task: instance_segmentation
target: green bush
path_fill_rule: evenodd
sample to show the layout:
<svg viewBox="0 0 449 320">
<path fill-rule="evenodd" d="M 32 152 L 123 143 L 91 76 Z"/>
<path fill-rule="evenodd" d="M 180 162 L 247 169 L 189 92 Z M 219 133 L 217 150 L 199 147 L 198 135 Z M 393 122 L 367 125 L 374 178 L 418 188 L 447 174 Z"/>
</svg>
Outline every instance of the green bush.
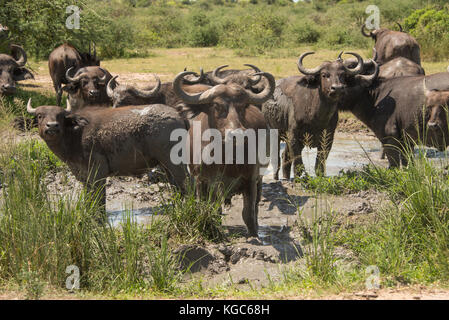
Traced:
<svg viewBox="0 0 449 320">
<path fill-rule="evenodd" d="M 435 7 L 428 7 L 426 8 L 417 10 L 405 19 L 404 26 L 417 40 L 421 46 L 421 51 L 424 57 L 435 60 L 443 60 L 449 58 L 449 7 L 445 7 L 439 10 Z"/>
<path fill-rule="evenodd" d="M 292 28 L 293 37 L 296 44 L 301 45 L 308 43 L 308 44 L 315 43 L 319 40 L 320 36 L 320 32 L 318 30 L 312 23 L 308 22 L 305 22 L 294 25 Z"/>
<path fill-rule="evenodd" d="M 6 21 L 11 30 L 10 35 L 12 42 L 22 44 L 30 55 L 40 58 L 47 58 L 52 49 L 64 42 L 70 42 L 83 51 L 87 50 L 90 41 L 95 41 L 100 58 L 135 57 L 148 55 L 148 48 L 159 47 L 169 48 L 187 46 L 220 46 L 237 49 L 239 54 L 246 55 L 261 54 L 276 48 L 295 47 L 299 45 L 317 43 L 323 48 L 346 47 L 365 48 L 371 46 L 370 40 L 363 37 L 360 33 L 360 26 L 367 17 L 365 10 L 370 1 L 319 1 L 294 3 L 290 1 L 253 1 L 249 2 L 223 1 L 198 1 L 194 2 L 146 0 L 111 1 L 105 0 L 57 0 L 53 1 L 39 0 L 33 1 L 18 0 L 7 1 L 0 12 L 0 21 Z M 423 9 L 429 2 L 425 0 L 401 0 L 395 1 L 379 0 L 375 3 L 380 7 L 381 27 L 393 27 L 395 21 L 405 21 L 404 26 L 416 36 L 423 48 L 423 56 L 435 59 L 447 59 L 447 6 L 443 7 L 444 1 L 431 1 L 439 6 Z M 64 11 L 68 5 L 78 5 L 82 10 L 79 30 L 65 28 L 65 22 L 69 14 Z"/>
</svg>

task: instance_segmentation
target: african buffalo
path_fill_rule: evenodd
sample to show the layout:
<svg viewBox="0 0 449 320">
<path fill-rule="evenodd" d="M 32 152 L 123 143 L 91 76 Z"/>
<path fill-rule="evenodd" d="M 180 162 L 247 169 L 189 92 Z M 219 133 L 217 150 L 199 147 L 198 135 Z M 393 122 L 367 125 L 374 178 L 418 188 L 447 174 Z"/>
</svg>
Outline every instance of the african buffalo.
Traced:
<svg viewBox="0 0 449 320">
<path fill-rule="evenodd" d="M 362 34 L 375 40 L 375 49 L 377 50 L 378 56 L 376 62 L 381 65 L 397 57 L 404 57 L 414 62 L 419 65 L 421 65 L 420 51 L 420 47 L 417 41 L 410 35 L 402 31 L 402 27 L 398 24 L 400 28 L 400 31 L 395 31 L 384 28 L 376 29 L 367 34 L 365 31 L 365 24 L 363 24 L 361 30 Z"/>
<path fill-rule="evenodd" d="M 397 167 L 408 163 L 405 153 L 409 146 L 416 143 L 422 143 L 443 150 L 448 145 L 447 132 L 443 129 L 437 136 L 435 130 L 426 136 L 423 136 L 424 127 L 431 115 L 433 110 L 440 110 L 439 107 L 443 105 L 449 90 L 449 73 L 443 72 L 425 76 L 418 76 L 400 77 L 388 79 L 377 79 L 370 88 L 358 86 L 351 88 L 345 98 L 339 105 L 339 109 L 350 111 L 360 120 L 372 130 L 383 145 L 390 167 Z M 441 117 L 443 113 L 435 111 L 434 119 Z M 429 127 L 438 121 L 431 120 Z M 442 125 L 438 127 L 445 129 Z"/>
<path fill-rule="evenodd" d="M 161 83 L 159 78 L 155 75 L 156 81 L 156 85 L 151 86 L 141 89 L 128 85 L 117 85 L 116 80 L 117 76 L 115 76 L 108 82 L 106 90 L 108 96 L 111 100 L 114 108 L 126 105 L 162 104 L 163 104 L 173 107 L 182 102 L 173 90 L 173 83 L 169 82 Z M 204 75 L 202 72 L 200 76 L 193 78 L 188 82 L 184 81 L 183 85 L 183 89 L 196 94 L 197 92 L 206 90 L 210 87 L 203 84 L 199 84 L 200 80 Z"/>
<path fill-rule="evenodd" d="M 377 75 L 360 75 L 364 67 L 363 59 L 356 53 L 347 53 L 355 56 L 359 62 L 354 69 L 346 68 L 340 54 L 337 60 L 333 62 L 325 62 L 314 69 L 306 69 L 302 63 L 304 58 L 314 52 L 308 52 L 301 55 L 298 62 L 298 69 L 305 76 L 292 76 L 277 81 L 273 97 L 262 105 L 262 111 L 270 127 L 278 129 L 280 139 L 285 140 L 287 145 L 283 155 L 283 161 L 282 168 L 284 177 L 289 179 L 292 161 L 295 169 L 300 169 L 300 175 L 304 168 L 301 154 L 304 146 L 318 148 L 318 152 L 315 165 L 315 172 L 320 175 L 325 173 L 325 163 L 332 146 L 334 133 L 338 122 L 337 104 L 344 94 L 346 89 L 356 83 L 370 84 Z M 278 179 L 278 167 L 274 174 L 274 178 Z"/>
<path fill-rule="evenodd" d="M 227 153 L 224 147 L 227 142 L 232 141 L 227 130 L 236 130 L 240 129 L 244 132 L 269 129 L 262 114 L 255 105 L 263 103 L 271 96 L 275 87 L 275 81 L 273 75 L 266 73 L 258 73 L 254 76 L 261 76 L 267 79 L 268 84 L 260 93 L 256 94 L 235 83 L 219 84 L 203 92 L 192 94 L 185 92 L 182 87 L 182 82 L 185 76 L 195 74 L 192 72 L 186 71 L 177 75 L 173 83 L 173 87 L 176 93 L 185 103 L 185 110 L 194 113 L 190 120 L 190 127 L 189 131 L 190 139 L 194 143 L 190 143 L 190 171 L 196 182 L 198 196 L 202 196 L 213 188 L 215 182 L 231 194 L 243 193 L 244 203 L 242 216 L 248 231 L 249 236 L 258 236 L 258 205 L 261 196 L 262 178 L 260 171 L 262 165 L 257 155 L 253 165 L 249 160 L 249 152 L 257 154 L 258 150 L 258 141 L 250 146 L 256 148 L 250 152 L 248 148 L 248 141 L 244 140 L 240 142 L 245 151 L 242 155 L 244 159 L 243 164 L 237 164 L 235 160 L 237 155 L 233 154 L 232 163 L 226 162 Z M 215 161 L 206 163 L 201 157 L 200 165 L 193 163 L 194 152 L 204 154 L 205 149 L 209 143 L 202 140 L 197 142 L 200 146 L 200 150 L 193 149 L 196 143 L 194 139 L 195 127 L 199 122 L 202 135 L 207 129 L 217 129 L 220 133 L 222 150 L 219 163 Z"/>
<path fill-rule="evenodd" d="M 168 150 L 172 148 L 175 142 L 169 140 L 170 133 L 177 129 L 186 129 L 186 123 L 175 110 L 164 105 L 129 106 L 115 109 L 109 108 L 98 108 L 92 107 L 81 110 L 77 113 L 70 110 L 70 101 L 66 101 L 69 108 L 65 109 L 57 106 L 42 106 L 32 109 L 31 98 L 27 105 L 27 111 L 37 117 L 40 137 L 44 140 L 53 153 L 68 165 L 75 177 L 86 185 L 89 190 L 99 187 L 101 204 L 105 205 L 105 181 L 108 176 L 129 176 L 142 174 L 158 164 L 162 166 L 173 183 L 183 191 L 187 171 L 185 165 L 174 165 L 170 159 Z"/>
<path fill-rule="evenodd" d="M 112 77 L 108 71 L 98 66 L 91 66 L 78 69 L 74 75 L 70 77 L 70 73 L 74 67 L 69 68 L 66 73 L 67 85 L 61 89 L 68 93 L 68 99 L 72 107 L 75 112 L 87 106 L 110 106 L 111 104 L 110 100 L 106 92 L 106 85 Z"/>
<path fill-rule="evenodd" d="M 34 79 L 34 77 L 29 70 L 24 67 L 27 61 L 27 56 L 23 48 L 19 46 L 15 45 L 10 45 L 12 53 L 11 55 L 4 54 L 0 54 L 0 95 L 5 95 L 14 94 L 16 90 L 16 82 L 19 81 L 29 79 Z"/>
<path fill-rule="evenodd" d="M 68 69 L 73 67 L 76 71 L 77 70 L 83 67 L 92 66 L 99 66 L 100 62 L 96 55 L 95 43 L 93 46 L 93 54 L 91 53 L 91 49 L 89 44 L 89 53 L 85 53 L 79 52 L 76 48 L 69 44 L 65 43 L 56 48 L 50 53 L 48 62 L 49 70 L 57 96 L 57 104 L 60 105 L 62 95 L 61 84 L 68 84 L 67 80 L 65 76 Z"/>
<path fill-rule="evenodd" d="M 389 61 L 382 65 L 379 65 L 379 73 L 378 78 L 382 79 L 386 79 L 403 76 L 408 76 L 425 75 L 425 71 L 421 66 L 410 60 L 406 58 L 402 57 L 398 57 Z M 373 74 L 375 68 L 372 60 L 364 60 L 364 72 L 361 74 Z M 355 67 L 358 62 L 353 59 L 345 59 L 344 63 L 346 67 L 351 68 Z"/>
<path fill-rule="evenodd" d="M 212 71 L 206 73 L 203 81 L 201 82 L 210 85 L 226 84 L 232 82 L 240 85 L 246 89 L 249 89 L 255 93 L 261 92 L 267 85 L 266 79 L 259 76 L 254 77 L 254 73 L 260 73 L 261 71 L 259 68 L 251 64 L 244 64 L 252 69 L 240 70 L 233 69 L 221 70 L 229 66 L 227 65 L 223 65 L 218 67 Z"/>
</svg>

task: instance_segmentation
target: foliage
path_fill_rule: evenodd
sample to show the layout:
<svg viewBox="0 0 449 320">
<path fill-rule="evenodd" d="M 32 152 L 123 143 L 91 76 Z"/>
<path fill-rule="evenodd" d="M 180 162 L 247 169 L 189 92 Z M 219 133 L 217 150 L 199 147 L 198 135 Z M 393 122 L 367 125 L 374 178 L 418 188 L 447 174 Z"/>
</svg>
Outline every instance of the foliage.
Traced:
<svg viewBox="0 0 449 320">
<path fill-rule="evenodd" d="M 365 10 L 370 1 L 300 1 L 295 3 L 291 1 L 174 1 L 140 0 L 115 1 L 99 0 L 64 0 L 46 1 L 8 0 L 0 13 L 0 20 L 10 27 L 10 41 L 23 45 L 29 54 L 39 58 L 46 58 L 52 49 L 64 42 L 69 42 L 86 52 L 90 41 L 95 41 L 100 58 L 129 57 L 147 56 L 149 48 L 160 47 L 170 48 L 188 46 L 198 47 L 209 46 L 219 46 L 236 49 L 241 55 L 257 55 L 275 48 L 293 48 L 303 44 L 317 43 L 324 48 L 347 47 L 365 48 L 371 46 L 371 40 L 363 37 L 360 32 L 360 26 L 367 17 Z M 423 55 L 435 59 L 447 58 L 447 42 L 440 39 L 447 37 L 447 6 L 443 7 L 444 1 L 430 1 L 438 6 L 422 8 L 430 2 L 423 0 L 403 0 L 395 1 L 379 0 L 375 3 L 380 9 L 382 27 L 394 28 L 394 22 L 406 20 L 405 25 L 423 44 Z M 64 25 L 71 13 L 66 12 L 67 5 L 76 5 L 81 9 L 80 22 L 80 29 L 69 29 Z"/>
<path fill-rule="evenodd" d="M 438 7 L 431 6 L 414 11 L 410 16 L 405 19 L 404 26 L 417 40 L 421 47 L 422 54 L 427 58 L 431 58 L 435 60 L 443 60 L 449 57 L 449 7 L 447 6 L 439 10 Z"/>
</svg>

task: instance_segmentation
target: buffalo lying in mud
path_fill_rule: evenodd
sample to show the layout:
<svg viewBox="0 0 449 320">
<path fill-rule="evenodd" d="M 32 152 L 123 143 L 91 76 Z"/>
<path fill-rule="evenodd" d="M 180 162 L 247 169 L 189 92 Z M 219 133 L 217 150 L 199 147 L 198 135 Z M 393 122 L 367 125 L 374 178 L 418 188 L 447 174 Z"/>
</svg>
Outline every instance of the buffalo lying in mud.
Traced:
<svg viewBox="0 0 449 320">
<path fill-rule="evenodd" d="M 91 49 L 89 44 L 89 52 L 85 53 L 79 52 L 76 48 L 69 44 L 65 43 L 56 48 L 50 53 L 48 63 L 50 75 L 57 95 L 57 104 L 60 105 L 61 103 L 62 92 L 61 87 L 62 84 L 67 84 L 68 82 L 65 75 L 68 69 L 73 67 L 76 71 L 77 70 L 83 67 L 92 66 L 99 66 L 101 62 L 97 59 L 95 45 L 93 45 L 93 53 L 91 53 Z"/>
<path fill-rule="evenodd" d="M 389 79 L 379 79 L 369 88 L 358 86 L 349 89 L 348 93 L 339 105 L 339 109 L 351 111 L 354 115 L 372 130 L 383 145 L 390 167 L 396 167 L 409 164 L 405 154 L 409 147 L 416 143 L 420 143 L 443 150 L 449 145 L 447 126 L 442 125 L 445 121 L 445 112 L 437 112 L 447 101 L 447 91 L 449 91 L 449 72 L 444 72 L 425 76 L 400 77 Z M 425 134 L 424 127 L 433 113 L 432 119 L 429 123 L 430 130 Z M 437 123 L 438 130 L 434 130 L 434 123 Z"/>
<path fill-rule="evenodd" d="M 112 103 L 113 108 L 129 105 L 159 104 L 163 104 L 174 107 L 183 101 L 175 94 L 173 88 L 173 83 L 169 82 L 161 83 L 160 79 L 154 74 L 156 81 L 155 85 L 140 89 L 133 86 L 123 84 L 119 85 L 115 82 L 118 76 L 115 76 L 108 82 L 106 90 L 108 96 Z M 199 83 L 202 77 L 204 77 L 203 72 L 201 75 L 193 78 L 189 81 L 183 81 L 183 89 L 188 91 L 191 93 L 197 93 L 206 90 L 210 87 Z"/>
<path fill-rule="evenodd" d="M 27 105 L 27 111 L 37 117 L 40 136 L 57 156 L 68 165 L 75 177 L 82 182 L 91 190 L 99 187 L 101 204 L 105 205 L 105 187 L 106 177 L 113 176 L 129 176 L 142 174 L 149 171 L 149 168 L 159 165 L 163 167 L 171 181 L 183 191 L 187 171 L 185 165 L 174 165 L 170 159 L 168 150 L 176 143 L 169 140 L 170 134 L 173 130 L 180 129 L 187 130 L 186 123 L 175 110 L 164 105 L 132 106 L 114 109 L 110 108 L 86 108 L 77 113 L 71 111 L 69 100 L 67 110 L 57 106 L 42 106 L 32 109 L 31 98 Z"/>
<path fill-rule="evenodd" d="M 16 90 L 16 82 L 19 81 L 29 79 L 34 79 L 34 77 L 29 70 L 24 67 L 27 61 L 27 56 L 23 48 L 19 46 L 15 45 L 10 45 L 12 53 L 11 55 L 4 54 L 0 54 L 0 95 L 7 95 L 14 94 Z M 14 57 L 19 56 L 16 58 Z"/>
<path fill-rule="evenodd" d="M 400 57 L 406 58 L 414 62 L 421 66 L 420 49 L 418 42 L 410 35 L 402 31 L 402 27 L 398 24 L 400 28 L 400 31 L 395 31 L 384 28 L 377 29 L 369 32 L 369 35 L 365 31 L 365 24 L 363 24 L 361 29 L 363 36 L 372 38 L 375 42 L 375 46 L 378 56 L 376 62 L 381 65 L 395 58 Z"/>
<path fill-rule="evenodd" d="M 70 101 L 73 111 L 77 111 L 88 106 L 110 106 L 111 103 L 106 91 L 106 85 L 112 77 L 108 71 L 98 66 L 92 66 L 88 67 L 79 68 L 74 75 L 70 77 L 70 73 L 74 67 L 68 69 L 66 73 L 67 85 L 61 89 L 68 93 L 68 101 Z"/>
<path fill-rule="evenodd" d="M 258 141 L 251 144 L 254 150 L 248 150 L 249 142 L 244 140 L 240 142 L 244 147 L 244 160 L 242 164 L 236 163 L 236 156 L 234 152 L 232 162 L 226 161 L 225 144 L 233 139 L 228 133 L 228 129 L 237 132 L 240 128 L 243 132 L 263 130 L 267 131 L 268 127 L 262 113 L 255 105 L 261 104 L 271 96 L 275 87 L 274 77 L 268 73 L 258 73 L 254 75 L 266 78 L 268 84 L 261 92 L 257 94 L 235 83 L 220 84 L 197 94 L 191 94 L 184 91 L 182 87 L 182 83 L 185 77 L 195 73 L 186 71 L 177 75 L 173 83 L 173 87 L 176 93 L 185 103 L 183 112 L 190 115 L 190 127 L 189 131 L 190 141 L 194 141 L 190 146 L 190 171 L 196 182 L 197 194 L 201 197 L 213 188 L 213 184 L 220 185 L 224 190 L 229 191 L 230 195 L 239 193 L 243 194 L 244 204 L 242 214 L 249 236 L 258 236 L 258 205 L 261 196 L 262 178 L 260 171 L 262 165 L 259 158 L 255 159 L 254 164 L 249 161 L 250 152 L 257 155 L 259 151 Z M 200 164 L 195 164 L 193 160 L 194 152 L 202 154 L 209 142 L 200 141 L 201 150 L 194 151 L 195 123 L 200 125 L 201 135 L 209 129 L 217 129 L 221 137 L 214 137 L 214 141 L 221 138 L 222 151 L 219 161 L 207 163 L 201 159 Z"/>
<path fill-rule="evenodd" d="M 369 85 L 377 76 L 377 72 L 372 75 L 361 75 L 364 68 L 364 61 L 357 53 L 349 53 L 357 58 L 357 65 L 352 69 L 347 68 L 344 64 L 340 54 L 337 60 L 332 62 L 325 62 L 314 69 L 306 69 L 302 62 L 304 58 L 314 52 L 308 52 L 301 55 L 298 62 L 298 69 L 305 76 L 292 76 L 277 81 L 273 97 L 262 105 L 262 111 L 270 127 L 279 129 L 279 138 L 286 141 L 286 148 L 283 154 L 282 168 L 284 177 L 289 178 L 292 162 L 295 169 L 303 170 L 303 163 L 301 153 L 305 145 L 319 149 L 315 165 L 315 172 L 320 175 L 325 174 L 325 163 L 332 146 L 334 134 L 338 120 L 337 104 L 345 94 L 346 88 L 358 84 Z M 274 174 L 274 178 L 278 179 L 278 168 Z M 376 68 L 378 72 L 377 64 L 373 62 Z"/>
</svg>

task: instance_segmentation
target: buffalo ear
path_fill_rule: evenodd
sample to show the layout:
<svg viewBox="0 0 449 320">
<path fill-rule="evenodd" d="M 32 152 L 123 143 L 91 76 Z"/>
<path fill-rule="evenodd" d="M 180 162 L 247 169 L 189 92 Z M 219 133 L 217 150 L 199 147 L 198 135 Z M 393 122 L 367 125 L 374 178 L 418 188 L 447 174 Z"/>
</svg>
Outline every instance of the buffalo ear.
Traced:
<svg viewBox="0 0 449 320">
<path fill-rule="evenodd" d="M 20 68 L 15 68 L 13 76 L 15 81 L 19 81 L 23 80 L 34 79 L 34 78 L 33 74 L 27 69 L 22 67 Z"/>
<path fill-rule="evenodd" d="M 70 83 L 68 84 L 63 87 L 62 86 L 62 90 L 68 93 L 69 94 L 74 94 L 76 93 L 78 89 L 78 85 L 76 84 Z"/>
<path fill-rule="evenodd" d="M 74 128 L 75 130 L 85 126 L 90 122 L 85 118 L 77 114 L 75 114 L 69 113 L 69 114 L 65 116 L 66 125 Z"/>
<path fill-rule="evenodd" d="M 315 76 L 306 75 L 301 77 L 298 81 L 298 85 L 299 85 L 310 88 L 317 88 L 319 85 L 319 74 Z"/>
</svg>

